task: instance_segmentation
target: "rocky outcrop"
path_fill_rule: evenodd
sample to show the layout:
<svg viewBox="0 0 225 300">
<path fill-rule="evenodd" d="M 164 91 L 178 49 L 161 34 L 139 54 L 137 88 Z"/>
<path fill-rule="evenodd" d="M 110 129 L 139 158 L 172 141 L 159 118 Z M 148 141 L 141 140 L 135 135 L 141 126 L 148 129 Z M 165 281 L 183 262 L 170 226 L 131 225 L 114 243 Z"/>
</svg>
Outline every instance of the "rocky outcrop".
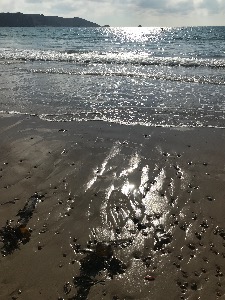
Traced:
<svg viewBox="0 0 225 300">
<path fill-rule="evenodd" d="M 25 14 L 21 13 L 17 12 L 19 13 L 0 13 L 0 27 L 42 27 L 46 26 L 53 27 L 101 27 L 97 24 L 78 17 L 70 18 L 66 18 L 55 16 L 45 16 L 42 14 Z"/>
</svg>

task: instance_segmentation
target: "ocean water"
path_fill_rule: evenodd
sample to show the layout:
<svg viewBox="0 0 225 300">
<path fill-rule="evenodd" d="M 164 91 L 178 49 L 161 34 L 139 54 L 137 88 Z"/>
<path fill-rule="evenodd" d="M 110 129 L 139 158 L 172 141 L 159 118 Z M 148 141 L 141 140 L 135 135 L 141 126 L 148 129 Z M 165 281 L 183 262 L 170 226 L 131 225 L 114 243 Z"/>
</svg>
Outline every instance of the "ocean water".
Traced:
<svg viewBox="0 0 225 300">
<path fill-rule="evenodd" d="M 140 124 L 148 126 L 200 126 L 225 127 L 225 27 L 132 28 L 0 28 L 0 111 L 11 113 L 36 114 L 41 118 L 52 121 L 99 120 L 128 124 Z"/>
</svg>

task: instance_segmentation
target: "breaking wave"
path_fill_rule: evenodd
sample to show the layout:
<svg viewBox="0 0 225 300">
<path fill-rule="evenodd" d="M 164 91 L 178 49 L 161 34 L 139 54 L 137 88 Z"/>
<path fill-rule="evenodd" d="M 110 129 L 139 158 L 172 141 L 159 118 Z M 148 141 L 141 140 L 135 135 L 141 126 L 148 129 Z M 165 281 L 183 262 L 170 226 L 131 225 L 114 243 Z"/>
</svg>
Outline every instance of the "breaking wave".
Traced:
<svg viewBox="0 0 225 300">
<path fill-rule="evenodd" d="M 83 51 L 69 50 L 62 52 L 57 51 L 35 50 L 1 49 L 0 55 L 0 59 L 6 61 L 8 60 L 25 61 L 66 62 L 86 64 L 128 64 L 146 66 L 160 66 L 179 67 L 194 68 L 198 67 L 215 68 L 225 68 L 225 60 L 213 58 L 214 59 L 205 59 L 177 57 L 162 57 L 152 56 L 147 53 L 123 52 L 106 52 L 108 53 L 100 52 L 93 52 Z"/>
</svg>

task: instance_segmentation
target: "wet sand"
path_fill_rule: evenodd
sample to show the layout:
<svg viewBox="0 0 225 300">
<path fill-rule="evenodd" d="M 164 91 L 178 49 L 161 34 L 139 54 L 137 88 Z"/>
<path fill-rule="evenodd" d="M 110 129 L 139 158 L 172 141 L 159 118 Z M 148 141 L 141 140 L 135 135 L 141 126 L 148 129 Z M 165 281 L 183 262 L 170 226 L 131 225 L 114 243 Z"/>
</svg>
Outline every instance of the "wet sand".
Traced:
<svg viewBox="0 0 225 300">
<path fill-rule="evenodd" d="M 0 121 L 0 144 L 1 148 L 0 165 L 0 252 L 0 299 L 34 299 L 114 299 L 151 299 L 155 300 L 180 299 L 225 299 L 225 188 L 224 184 L 225 180 L 225 130 L 210 128 L 159 128 L 119 125 L 100 122 L 76 122 L 58 123 L 41 121 L 36 116 L 1 116 Z"/>
</svg>

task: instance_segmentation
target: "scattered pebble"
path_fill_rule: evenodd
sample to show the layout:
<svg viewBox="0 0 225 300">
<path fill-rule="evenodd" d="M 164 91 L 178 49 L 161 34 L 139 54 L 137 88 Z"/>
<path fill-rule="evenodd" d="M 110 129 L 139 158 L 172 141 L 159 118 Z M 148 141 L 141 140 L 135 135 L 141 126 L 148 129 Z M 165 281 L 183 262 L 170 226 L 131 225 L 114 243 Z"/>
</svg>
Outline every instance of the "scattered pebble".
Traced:
<svg viewBox="0 0 225 300">
<path fill-rule="evenodd" d="M 150 275 L 146 275 L 144 278 L 145 280 L 150 281 L 154 281 L 155 279 L 155 277 Z"/>
<path fill-rule="evenodd" d="M 191 289 L 196 291 L 197 289 L 197 284 L 195 282 L 191 284 Z"/>
<path fill-rule="evenodd" d="M 60 129 L 57 131 L 62 132 L 66 132 L 68 130 L 64 129 Z"/>
</svg>

